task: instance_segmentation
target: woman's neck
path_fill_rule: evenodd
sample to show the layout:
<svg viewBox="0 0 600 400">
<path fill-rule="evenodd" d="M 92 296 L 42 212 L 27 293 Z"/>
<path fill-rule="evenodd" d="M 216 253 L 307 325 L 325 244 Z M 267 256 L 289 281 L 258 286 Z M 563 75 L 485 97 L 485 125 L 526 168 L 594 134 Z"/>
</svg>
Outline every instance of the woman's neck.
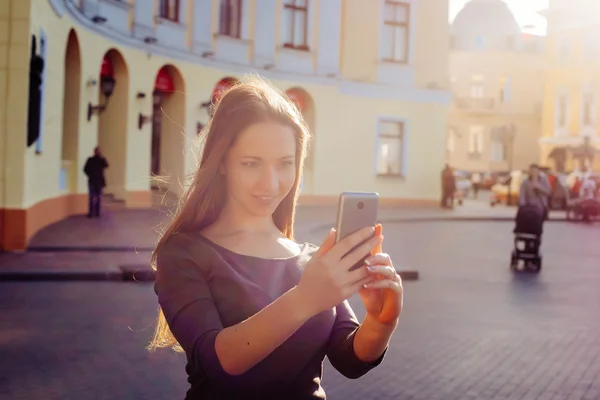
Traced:
<svg viewBox="0 0 600 400">
<path fill-rule="evenodd" d="M 249 215 L 246 213 L 226 207 L 221 214 L 218 219 L 213 225 L 213 229 L 224 234 L 241 233 L 241 232 L 259 234 L 281 234 L 281 233 L 274 223 L 271 216 L 263 216 Z"/>
</svg>

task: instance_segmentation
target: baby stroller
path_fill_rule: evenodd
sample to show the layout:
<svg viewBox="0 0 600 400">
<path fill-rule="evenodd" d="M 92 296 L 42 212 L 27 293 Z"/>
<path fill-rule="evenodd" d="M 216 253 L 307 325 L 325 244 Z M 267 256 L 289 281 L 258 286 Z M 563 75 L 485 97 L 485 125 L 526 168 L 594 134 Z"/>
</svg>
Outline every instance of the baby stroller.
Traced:
<svg viewBox="0 0 600 400">
<path fill-rule="evenodd" d="M 510 268 L 514 271 L 528 271 L 537 273 L 541 270 L 542 264 L 542 257 L 539 252 L 541 243 L 542 228 L 545 217 L 545 212 L 534 206 L 520 206 L 517 212 L 516 225 L 514 231 L 514 248 L 511 255 L 511 261 Z"/>
</svg>

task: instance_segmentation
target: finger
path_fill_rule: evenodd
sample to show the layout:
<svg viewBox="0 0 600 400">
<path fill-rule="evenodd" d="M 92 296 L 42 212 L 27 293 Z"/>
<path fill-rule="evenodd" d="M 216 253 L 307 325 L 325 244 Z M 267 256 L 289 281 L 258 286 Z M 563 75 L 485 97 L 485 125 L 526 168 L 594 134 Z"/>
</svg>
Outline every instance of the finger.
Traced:
<svg viewBox="0 0 600 400">
<path fill-rule="evenodd" d="M 314 256 L 322 256 L 332 249 L 331 248 L 335 245 L 335 238 L 336 232 L 334 228 L 332 228 L 319 248 L 315 253 Z"/>
<path fill-rule="evenodd" d="M 371 256 L 364 261 L 368 265 L 384 265 L 393 266 L 392 260 L 391 259 L 389 255 L 385 253 L 376 253 Z"/>
<path fill-rule="evenodd" d="M 344 278 L 343 278 L 346 284 L 353 284 L 361 280 L 370 276 L 371 275 L 367 269 L 366 265 L 351 271 L 347 272 L 344 270 L 342 270 L 344 274 Z M 373 279 L 373 277 L 370 278 Z"/>
<path fill-rule="evenodd" d="M 399 293 L 402 291 L 402 286 L 397 282 L 391 280 L 385 279 L 383 280 L 378 280 L 364 284 L 365 289 L 390 289 L 395 291 Z"/>
<path fill-rule="evenodd" d="M 364 278 L 356 282 L 355 282 L 348 286 L 348 291 L 351 295 L 356 293 L 361 289 L 365 288 L 365 285 L 367 285 L 371 283 L 376 281 L 373 276 L 368 276 Z"/>
<path fill-rule="evenodd" d="M 382 225 L 380 224 L 376 224 L 375 227 L 374 236 L 381 236 L 383 235 L 382 230 Z M 383 252 L 382 251 L 382 243 L 379 243 L 372 251 L 374 254 Z"/>
<path fill-rule="evenodd" d="M 376 246 L 383 240 L 383 236 L 378 236 L 370 239 L 353 250 L 342 259 L 340 265 L 341 268 L 348 269 L 358 263 L 363 261 L 370 253 L 372 248 Z"/>
<path fill-rule="evenodd" d="M 367 274 L 374 276 L 375 275 L 379 275 L 385 278 L 390 280 L 397 281 L 398 274 L 396 272 L 391 266 L 387 265 L 374 265 L 372 266 L 367 266 L 366 271 L 367 269 Z"/>
<path fill-rule="evenodd" d="M 370 238 L 374 236 L 374 227 L 367 227 L 359 230 L 351 234 L 334 245 L 332 249 L 328 253 L 328 257 L 330 257 L 334 260 L 339 260 L 343 257 L 353 249 Z M 370 247 L 367 253 L 370 253 L 371 249 Z"/>
</svg>

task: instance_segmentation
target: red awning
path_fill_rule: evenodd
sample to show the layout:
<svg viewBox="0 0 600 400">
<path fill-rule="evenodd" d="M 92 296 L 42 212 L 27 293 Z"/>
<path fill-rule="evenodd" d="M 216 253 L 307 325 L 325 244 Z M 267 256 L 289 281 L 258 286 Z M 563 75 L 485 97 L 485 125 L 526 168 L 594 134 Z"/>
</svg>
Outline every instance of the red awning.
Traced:
<svg viewBox="0 0 600 400">
<path fill-rule="evenodd" d="M 159 71 L 156 78 L 154 90 L 158 92 L 174 92 L 174 85 L 173 80 L 169 72 L 167 67 L 162 67 Z"/>
<path fill-rule="evenodd" d="M 112 63 L 107 55 L 105 55 L 102 61 L 100 75 L 102 77 L 106 76 L 110 77 L 114 77 L 114 69 Z"/>
<path fill-rule="evenodd" d="M 290 89 L 286 91 L 286 94 L 289 98 L 298 108 L 301 112 L 304 112 L 306 107 L 306 103 L 305 98 L 303 93 L 296 89 Z"/>
<path fill-rule="evenodd" d="M 239 81 L 235 78 L 231 77 L 227 77 L 222 79 L 221 79 L 216 85 L 213 91 L 212 98 L 211 96 L 211 101 L 214 105 L 215 104 L 219 101 L 222 94 L 225 91 L 237 83 Z"/>
</svg>

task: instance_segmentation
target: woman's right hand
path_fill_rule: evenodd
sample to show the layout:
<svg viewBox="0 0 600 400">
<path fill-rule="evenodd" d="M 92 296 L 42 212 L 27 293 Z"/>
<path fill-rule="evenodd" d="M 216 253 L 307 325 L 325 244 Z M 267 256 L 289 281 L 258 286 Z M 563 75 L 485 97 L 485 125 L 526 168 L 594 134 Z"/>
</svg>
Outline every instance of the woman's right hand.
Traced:
<svg viewBox="0 0 600 400">
<path fill-rule="evenodd" d="M 311 316 L 336 306 L 358 291 L 363 285 L 374 278 L 368 274 L 367 268 L 358 268 L 349 272 L 350 268 L 372 252 L 372 250 L 382 242 L 383 236 L 374 236 L 375 227 L 368 227 L 360 230 L 343 239 L 339 243 L 335 243 L 336 233 L 334 229 L 331 230 L 319 249 L 307 264 L 297 287 L 304 306 L 308 307 L 308 311 Z M 350 252 L 356 246 L 365 240 L 367 241 Z"/>
</svg>

